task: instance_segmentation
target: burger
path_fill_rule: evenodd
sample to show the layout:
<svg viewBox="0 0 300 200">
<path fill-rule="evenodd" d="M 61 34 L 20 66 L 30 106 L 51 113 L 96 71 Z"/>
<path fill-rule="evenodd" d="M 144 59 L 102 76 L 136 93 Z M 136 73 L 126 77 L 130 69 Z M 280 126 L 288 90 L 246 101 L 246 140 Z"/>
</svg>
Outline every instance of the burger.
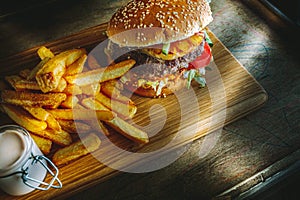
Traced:
<svg viewBox="0 0 300 200">
<path fill-rule="evenodd" d="M 124 76 L 120 80 L 126 88 L 139 95 L 147 97 L 164 97 L 175 92 L 185 87 L 189 88 L 193 80 L 199 83 L 201 87 L 205 87 L 205 69 L 210 63 L 212 59 L 211 48 L 212 44 L 205 30 L 207 25 L 213 20 L 209 4 L 206 0 L 132 0 L 115 12 L 109 22 L 106 33 L 109 39 L 109 43 L 107 47 L 107 54 L 124 51 L 124 54 L 116 59 L 132 58 L 136 60 L 136 66 L 132 69 Z"/>
</svg>

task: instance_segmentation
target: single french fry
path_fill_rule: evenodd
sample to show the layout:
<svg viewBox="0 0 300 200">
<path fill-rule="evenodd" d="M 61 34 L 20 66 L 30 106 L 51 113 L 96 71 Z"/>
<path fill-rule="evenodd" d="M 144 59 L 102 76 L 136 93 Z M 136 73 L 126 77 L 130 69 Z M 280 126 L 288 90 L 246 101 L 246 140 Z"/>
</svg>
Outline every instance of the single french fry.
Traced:
<svg viewBox="0 0 300 200">
<path fill-rule="evenodd" d="M 93 133 L 90 134 L 80 141 L 74 143 L 69 146 L 60 149 L 55 152 L 52 158 L 52 160 L 55 164 L 59 166 L 59 165 L 66 164 L 85 155 L 94 151 L 98 149 L 101 143 L 101 141 L 97 135 Z"/>
<path fill-rule="evenodd" d="M 121 94 L 121 92 L 118 88 L 117 85 L 118 81 L 115 79 L 101 83 L 101 92 L 103 93 L 112 99 L 122 102 L 124 102 L 126 104 L 133 104 L 134 106 L 134 102 L 129 98 Z"/>
<path fill-rule="evenodd" d="M 50 57 L 45 57 L 47 58 L 42 59 L 31 71 L 28 75 L 26 79 L 29 80 L 35 80 L 36 73 L 50 60 Z"/>
<path fill-rule="evenodd" d="M 86 98 L 81 101 L 82 105 L 87 108 L 93 110 L 105 110 L 109 111 L 109 109 L 101 103 L 98 101 L 94 99 L 96 98 L 90 97 L 88 98 Z"/>
<path fill-rule="evenodd" d="M 72 50 L 68 50 L 61 53 L 57 55 L 52 58 L 47 62 L 44 65 L 36 74 L 36 79 L 40 87 L 43 92 L 48 92 L 52 91 L 57 88 L 58 85 L 60 81 L 66 70 L 67 66 L 71 65 L 73 63 L 80 57 L 84 54 L 85 54 L 85 50 L 83 49 L 74 49 Z"/>
<path fill-rule="evenodd" d="M 67 85 L 63 92 L 64 93 L 68 95 L 78 95 L 82 94 L 82 89 L 77 85 L 71 84 L 67 84 Z"/>
<path fill-rule="evenodd" d="M 100 92 L 101 87 L 100 83 L 93 83 L 93 84 L 82 86 L 81 85 L 81 89 L 83 93 L 84 94 L 85 94 L 89 96 L 93 96 L 98 93 Z"/>
<path fill-rule="evenodd" d="M 67 76 L 65 77 L 68 83 L 72 84 L 76 84 L 80 86 L 87 85 L 94 83 L 104 82 L 113 79 L 118 78 L 125 74 L 130 68 L 134 66 L 136 62 L 134 60 L 130 59 L 129 59 L 116 64 L 111 65 L 107 67 L 100 68 L 98 69 L 85 72 L 75 75 Z"/>
<path fill-rule="evenodd" d="M 36 119 L 23 109 L 23 108 L 12 105 L 4 104 L 2 104 L 2 107 L 9 117 L 15 122 L 29 131 L 41 131 L 46 129 L 47 127 L 47 123 Z"/>
<path fill-rule="evenodd" d="M 54 55 L 51 50 L 44 46 L 41 46 L 37 51 L 37 53 L 41 60 L 44 60 L 46 58 L 50 58 L 54 57 Z"/>
<path fill-rule="evenodd" d="M 127 104 L 114 100 L 111 99 L 105 95 L 100 92 L 101 93 L 99 93 L 95 95 L 95 99 L 111 110 L 115 113 L 119 114 L 121 117 L 126 119 L 128 118 L 132 118 L 135 114 L 137 110 L 137 108 L 135 105 L 131 104 Z"/>
<path fill-rule="evenodd" d="M 57 108 L 66 98 L 66 94 L 62 93 L 53 93 L 43 94 L 24 92 L 20 92 L 9 90 L 5 90 L 1 92 L 1 97 L 3 102 L 7 103 L 21 106 L 36 107 Z"/>
<path fill-rule="evenodd" d="M 115 117 L 115 118 L 111 120 L 106 122 L 106 123 L 124 136 L 131 140 L 132 140 L 139 143 L 147 143 L 149 142 L 149 138 L 147 134 L 143 131 L 137 128 L 125 121 L 118 117 Z"/>
<path fill-rule="evenodd" d="M 49 115 L 46 120 L 47 125 L 49 129 L 52 129 L 57 131 L 61 131 L 62 129 L 59 123 L 52 115 L 53 114 L 49 114 Z"/>
<path fill-rule="evenodd" d="M 30 135 L 36 144 L 42 152 L 44 155 L 48 155 L 50 152 L 52 145 L 52 141 L 48 139 L 38 136 L 32 133 L 30 133 Z"/>
<path fill-rule="evenodd" d="M 114 118 L 114 114 L 110 111 L 98 110 L 92 111 L 88 109 L 50 109 L 46 111 L 50 112 L 56 119 L 71 120 L 93 120 L 95 117 L 96 116 L 98 120 L 105 121 L 106 121 L 110 120 Z"/>
<path fill-rule="evenodd" d="M 31 90 L 40 91 L 40 88 L 36 81 L 32 80 L 33 81 L 30 81 L 23 79 L 21 80 L 20 80 L 14 83 L 14 86 L 15 90 L 19 91 L 26 90 Z"/>
<path fill-rule="evenodd" d="M 84 67 L 85 61 L 86 63 L 87 56 L 88 55 L 84 54 L 82 56 L 69 66 L 68 65 L 65 73 L 64 76 L 74 75 L 82 72 L 82 71 Z"/>
<path fill-rule="evenodd" d="M 32 131 L 34 134 L 44 138 L 48 139 L 57 144 L 61 146 L 67 146 L 71 144 L 72 143 L 72 139 L 71 135 L 67 132 L 63 130 L 59 131 L 58 131 L 51 129 L 44 129 L 46 130 L 38 131 Z"/>
<path fill-rule="evenodd" d="M 49 115 L 49 113 L 44 109 L 40 107 L 35 107 L 23 106 L 23 108 L 27 111 L 34 117 L 39 120 L 44 121 L 46 121 Z"/>
<path fill-rule="evenodd" d="M 68 95 L 66 99 L 66 100 L 61 103 L 61 107 L 66 108 L 74 108 L 78 102 L 79 100 L 76 96 L 72 95 Z"/>
<path fill-rule="evenodd" d="M 63 130 L 64 130 L 70 133 L 87 133 L 91 131 L 92 129 L 93 128 L 89 125 L 80 121 L 68 120 L 58 120 L 59 123 Z"/>
</svg>

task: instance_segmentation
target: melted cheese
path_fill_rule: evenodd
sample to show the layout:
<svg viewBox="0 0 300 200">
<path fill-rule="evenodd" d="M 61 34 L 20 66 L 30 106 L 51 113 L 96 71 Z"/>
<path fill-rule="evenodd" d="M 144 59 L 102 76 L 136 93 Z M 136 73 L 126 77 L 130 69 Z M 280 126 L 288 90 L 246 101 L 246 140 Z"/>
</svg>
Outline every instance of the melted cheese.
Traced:
<svg viewBox="0 0 300 200">
<path fill-rule="evenodd" d="M 153 57 L 164 60 L 173 60 L 183 56 L 196 49 L 202 42 L 204 38 L 204 34 L 202 33 L 198 33 L 186 39 L 178 41 L 171 43 L 169 51 L 167 55 L 165 55 L 162 51 L 162 45 L 156 45 L 151 48 L 149 48 L 143 49 L 144 52 Z"/>
</svg>

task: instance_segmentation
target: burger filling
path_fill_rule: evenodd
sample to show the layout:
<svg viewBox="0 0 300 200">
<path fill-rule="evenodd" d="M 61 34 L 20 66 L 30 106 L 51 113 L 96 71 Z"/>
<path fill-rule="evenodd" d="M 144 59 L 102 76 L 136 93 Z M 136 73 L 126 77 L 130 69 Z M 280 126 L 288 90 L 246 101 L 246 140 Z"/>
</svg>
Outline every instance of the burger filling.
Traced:
<svg viewBox="0 0 300 200">
<path fill-rule="evenodd" d="M 203 31 L 192 36 L 186 39 L 167 44 L 154 45 L 145 49 L 137 49 L 130 51 L 118 59 L 131 58 L 136 60 L 136 66 L 131 71 L 121 78 L 121 81 L 126 85 L 130 85 L 131 88 L 137 88 L 141 87 L 145 89 L 152 89 L 156 92 L 156 96 L 161 96 L 162 88 L 167 87 L 181 78 L 186 79 L 187 87 L 190 87 L 192 80 L 195 80 L 202 87 L 206 86 L 205 75 L 205 67 L 212 61 L 212 56 L 210 47 L 212 44 L 208 36 L 205 31 Z"/>
</svg>

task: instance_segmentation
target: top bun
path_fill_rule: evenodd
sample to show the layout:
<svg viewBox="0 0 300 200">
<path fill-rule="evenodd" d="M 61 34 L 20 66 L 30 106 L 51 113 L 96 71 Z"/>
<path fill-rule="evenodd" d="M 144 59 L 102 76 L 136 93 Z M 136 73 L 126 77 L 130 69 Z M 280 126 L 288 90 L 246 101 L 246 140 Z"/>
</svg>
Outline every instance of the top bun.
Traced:
<svg viewBox="0 0 300 200">
<path fill-rule="evenodd" d="M 120 8 L 112 17 L 108 25 L 107 32 L 108 37 L 115 43 L 121 46 L 140 47 L 144 47 L 157 44 L 168 43 L 184 39 L 189 37 L 200 31 L 210 23 L 213 19 L 210 7 L 206 0 L 132 0 L 126 5 Z"/>
</svg>

